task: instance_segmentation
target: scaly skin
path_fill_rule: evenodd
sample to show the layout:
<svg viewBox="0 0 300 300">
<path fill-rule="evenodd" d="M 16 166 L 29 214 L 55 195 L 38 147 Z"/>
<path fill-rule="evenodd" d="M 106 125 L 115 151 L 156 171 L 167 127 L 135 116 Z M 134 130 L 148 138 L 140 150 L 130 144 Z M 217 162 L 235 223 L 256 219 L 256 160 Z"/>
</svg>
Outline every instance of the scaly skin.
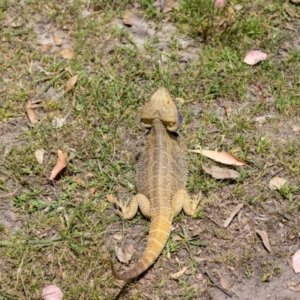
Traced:
<svg viewBox="0 0 300 300">
<path fill-rule="evenodd" d="M 108 201 L 115 204 L 120 208 L 122 216 L 126 219 L 130 219 L 134 217 L 139 207 L 144 216 L 151 220 L 148 241 L 146 248 L 139 260 L 128 270 L 122 273 L 117 273 L 112 265 L 112 271 L 114 276 L 119 279 L 126 281 L 134 278 L 138 276 L 148 269 L 155 261 L 162 251 L 170 235 L 172 220 L 183 209 L 186 215 L 193 216 L 196 212 L 200 197 L 198 197 L 192 200 L 185 189 L 186 179 L 186 171 L 177 134 L 175 131 L 181 126 L 181 117 L 177 109 L 168 92 L 165 88 L 160 88 L 144 106 L 141 112 L 141 119 L 146 127 L 151 128 L 147 140 L 145 148 L 138 166 L 137 174 L 138 184 L 138 193 L 127 206 L 110 194 L 107 197 Z"/>
</svg>

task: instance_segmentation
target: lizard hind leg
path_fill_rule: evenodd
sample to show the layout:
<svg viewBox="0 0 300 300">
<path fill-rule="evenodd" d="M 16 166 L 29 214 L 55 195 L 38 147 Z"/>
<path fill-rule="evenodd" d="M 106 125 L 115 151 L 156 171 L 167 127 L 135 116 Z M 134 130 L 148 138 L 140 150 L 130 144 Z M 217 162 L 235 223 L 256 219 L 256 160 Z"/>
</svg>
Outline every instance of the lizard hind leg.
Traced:
<svg viewBox="0 0 300 300">
<path fill-rule="evenodd" d="M 110 194 L 108 195 L 107 196 L 107 201 L 114 204 L 120 209 L 118 212 L 119 215 L 128 220 L 133 218 L 136 214 L 139 206 L 142 213 L 145 217 L 150 218 L 150 202 L 147 197 L 142 194 L 138 194 L 133 197 L 129 202 L 130 203 L 124 203 L 123 201 L 119 200 L 112 195 Z"/>
<path fill-rule="evenodd" d="M 200 191 L 195 197 L 184 200 L 186 201 L 183 204 L 183 209 L 186 215 L 191 216 L 195 216 L 195 215 L 197 212 L 198 206 L 200 201 L 202 197 L 202 195 Z"/>
<path fill-rule="evenodd" d="M 177 191 L 172 200 L 172 205 L 173 215 L 174 217 L 178 215 L 182 209 L 184 210 L 185 214 L 189 216 L 193 216 L 196 214 L 198 205 L 201 199 L 201 193 L 196 196 L 195 198 L 191 198 L 187 192 L 186 190 L 182 189 Z"/>
</svg>

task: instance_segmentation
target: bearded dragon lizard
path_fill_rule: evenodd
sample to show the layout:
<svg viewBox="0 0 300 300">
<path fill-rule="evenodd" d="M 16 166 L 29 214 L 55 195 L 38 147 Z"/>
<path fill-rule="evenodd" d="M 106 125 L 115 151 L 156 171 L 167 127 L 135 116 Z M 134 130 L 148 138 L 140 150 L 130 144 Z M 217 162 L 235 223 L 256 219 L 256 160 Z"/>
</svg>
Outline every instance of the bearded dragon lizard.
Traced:
<svg viewBox="0 0 300 300">
<path fill-rule="evenodd" d="M 107 200 L 120 208 L 120 214 L 126 219 L 133 219 L 139 207 L 143 215 L 151 220 L 147 246 L 139 260 L 129 269 L 122 273 L 117 273 L 111 263 L 113 275 L 117 278 L 126 281 L 135 278 L 147 270 L 155 261 L 162 251 L 170 235 L 172 220 L 183 209 L 186 215 L 191 216 L 195 215 L 200 198 L 199 196 L 192 200 L 185 189 L 186 179 L 186 170 L 178 137 L 177 131 L 181 125 L 182 118 L 176 106 L 167 90 L 162 86 L 153 95 L 150 101 L 145 104 L 141 111 L 141 120 L 145 127 L 150 129 L 147 139 L 145 148 L 138 164 L 137 172 L 138 190 L 138 194 L 133 197 L 129 204 L 124 204 L 122 201 L 118 200 L 111 194 L 107 196 Z"/>
</svg>

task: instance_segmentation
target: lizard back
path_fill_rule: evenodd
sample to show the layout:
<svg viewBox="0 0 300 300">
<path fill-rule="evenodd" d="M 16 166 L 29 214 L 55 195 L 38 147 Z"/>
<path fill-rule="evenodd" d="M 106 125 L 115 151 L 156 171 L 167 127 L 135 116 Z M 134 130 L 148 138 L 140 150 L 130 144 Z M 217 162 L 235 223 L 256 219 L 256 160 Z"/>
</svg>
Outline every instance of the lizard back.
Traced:
<svg viewBox="0 0 300 300">
<path fill-rule="evenodd" d="M 171 210 L 171 200 L 176 191 L 185 187 L 186 179 L 186 170 L 184 160 L 182 155 L 177 133 L 168 131 L 160 119 L 156 118 L 153 122 L 153 125 L 148 135 L 145 148 L 138 164 L 137 172 L 138 192 L 145 195 L 153 205 L 150 207 L 157 209 L 166 209 L 167 211 Z"/>
</svg>

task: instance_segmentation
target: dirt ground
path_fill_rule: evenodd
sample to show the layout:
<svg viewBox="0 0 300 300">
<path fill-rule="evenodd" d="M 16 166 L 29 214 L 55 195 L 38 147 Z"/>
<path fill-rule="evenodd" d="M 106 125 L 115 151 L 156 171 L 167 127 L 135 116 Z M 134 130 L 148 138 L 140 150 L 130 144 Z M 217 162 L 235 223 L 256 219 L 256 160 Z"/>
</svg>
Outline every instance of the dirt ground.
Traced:
<svg viewBox="0 0 300 300">
<path fill-rule="evenodd" d="M 103 12 L 106 1 L 69 1 L 65 4 L 42 2 L 38 4 L 5 0 L 1 6 L 2 37 L 0 121 L 0 283 L 0 299 L 39 299 L 43 285 L 54 283 L 61 287 L 66 299 L 195 299 L 286 300 L 299 299 L 300 277 L 292 269 L 292 256 L 299 248 L 299 203 L 300 199 L 299 162 L 299 146 L 300 68 L 300 14 L 298 5 L 287 1 L 266 1 L 266 6 L 285 5 L 285 9 L 280 14 L 270 13 L 270 19 L 278 17 L 278 24 L 266 34 L 272 40 L 273 29 L 282 33 L 275 52 L 268 52 L 269 65 L 261 63 L 226 79 L 226 72 L 230 73 L 230 59 L 223 58 L 222 43 L 211 46 L 200 35 L 196 36 L 179 30 L 180 9 L 177 16 L 179 1 L 169 1 L 164 7 L 160 22 L 150 14 L 161 9 L 161 1 L 152 2 L 146 11 L 144 2 L 129 2 L 120 9 L 116 1 L 112 1 L 109 12 Z M 185 122 L 180 133 L 186 149 L 199 149 L 200 145 L 208 149 L 230 152 L 246 161 L 246 167 L 229 167 L 241 173 L 238 180 L 215 180 L 202 169 L 202 163 L 210 167 L 214 163 L 193 153 L 186 152 L 188 173 L 187 189 L 192 196 L 202 191 L 203 198 L 198 219 L 189 218 L 182 214 L 175 219 L 170 241 L 156 263 L 144 274 L 130 284 L 119 282 L 112 277 L 108 262 L 111 256 L 118 269 L 123 269 L 114 252 L 116 246 L 133 246 L 135 251 L 131 262 L 136 261 L 144 249 L 147 239 L 148 221 L 140 215 L 129 222 L 115 216 L 116 210 L 105 201 L 109 192 L 128 199 L 135 193 L 135 167 L 146 136 L 138 121 L 138 110 L 156 89 L 165 83 L 173 89 L 171 93 L 184 117 Z M 53 182 L 47 180 L 56 161 L 56 151 L 65 147 L 72 158 L 66 172 Z M 242 9 L 251 16 L 262 2 L 228 1 L 226 8 L 230 15 Z M 39 124 L 29 122 L 25 107 L 29 100 L 43 105 L 33 108 L 39 113 Z M 289 184 L 282 190 L 270 190 L 269 181 L 276 176 L 284 177 Z M 67 79 L 75 74 L 80 74 L 81 78 L 70 92 L 63 92 Z M 43 146 L 46 150 L 44 165 L 38 165 L 33 152 Z M 223 223 L 240 202 L 244 205 L 225 229 Z M 285 103 L 278 101 L 292 90 L 296 100 Z M 257 230 L 267 233 L 271 249 L 265 246 Z M 76 59 L 65 57 L 62 49 L 75 49 Z M 52 121 L 65 119 L 64 129 L 58 132 Z M 279 75 L 256 78 L 267 73 L 275 65 Z M 207 75 L 195 74 L 201 67 L 217 71 Z M 245 92 L 234 91 L 240 80 Z M 170 276 L 188 267 L 176 280 Z M 96 81 L 104 85 L 98 95 Z M 225 108 L 230 101 L 231 117 Z M 106 100 L 101 103 L 94 99 L 102 96 Z M 264 44 L 258 39 L 254 47 Z M 216 55 L 211 59 L 207 49 Z M 33 240 L 42 243 L 35 247 Z M 197 76 L 205 78 L 197 83 Z M 238 100 L 233 97 L 241 94 Z"/>
</svg>

